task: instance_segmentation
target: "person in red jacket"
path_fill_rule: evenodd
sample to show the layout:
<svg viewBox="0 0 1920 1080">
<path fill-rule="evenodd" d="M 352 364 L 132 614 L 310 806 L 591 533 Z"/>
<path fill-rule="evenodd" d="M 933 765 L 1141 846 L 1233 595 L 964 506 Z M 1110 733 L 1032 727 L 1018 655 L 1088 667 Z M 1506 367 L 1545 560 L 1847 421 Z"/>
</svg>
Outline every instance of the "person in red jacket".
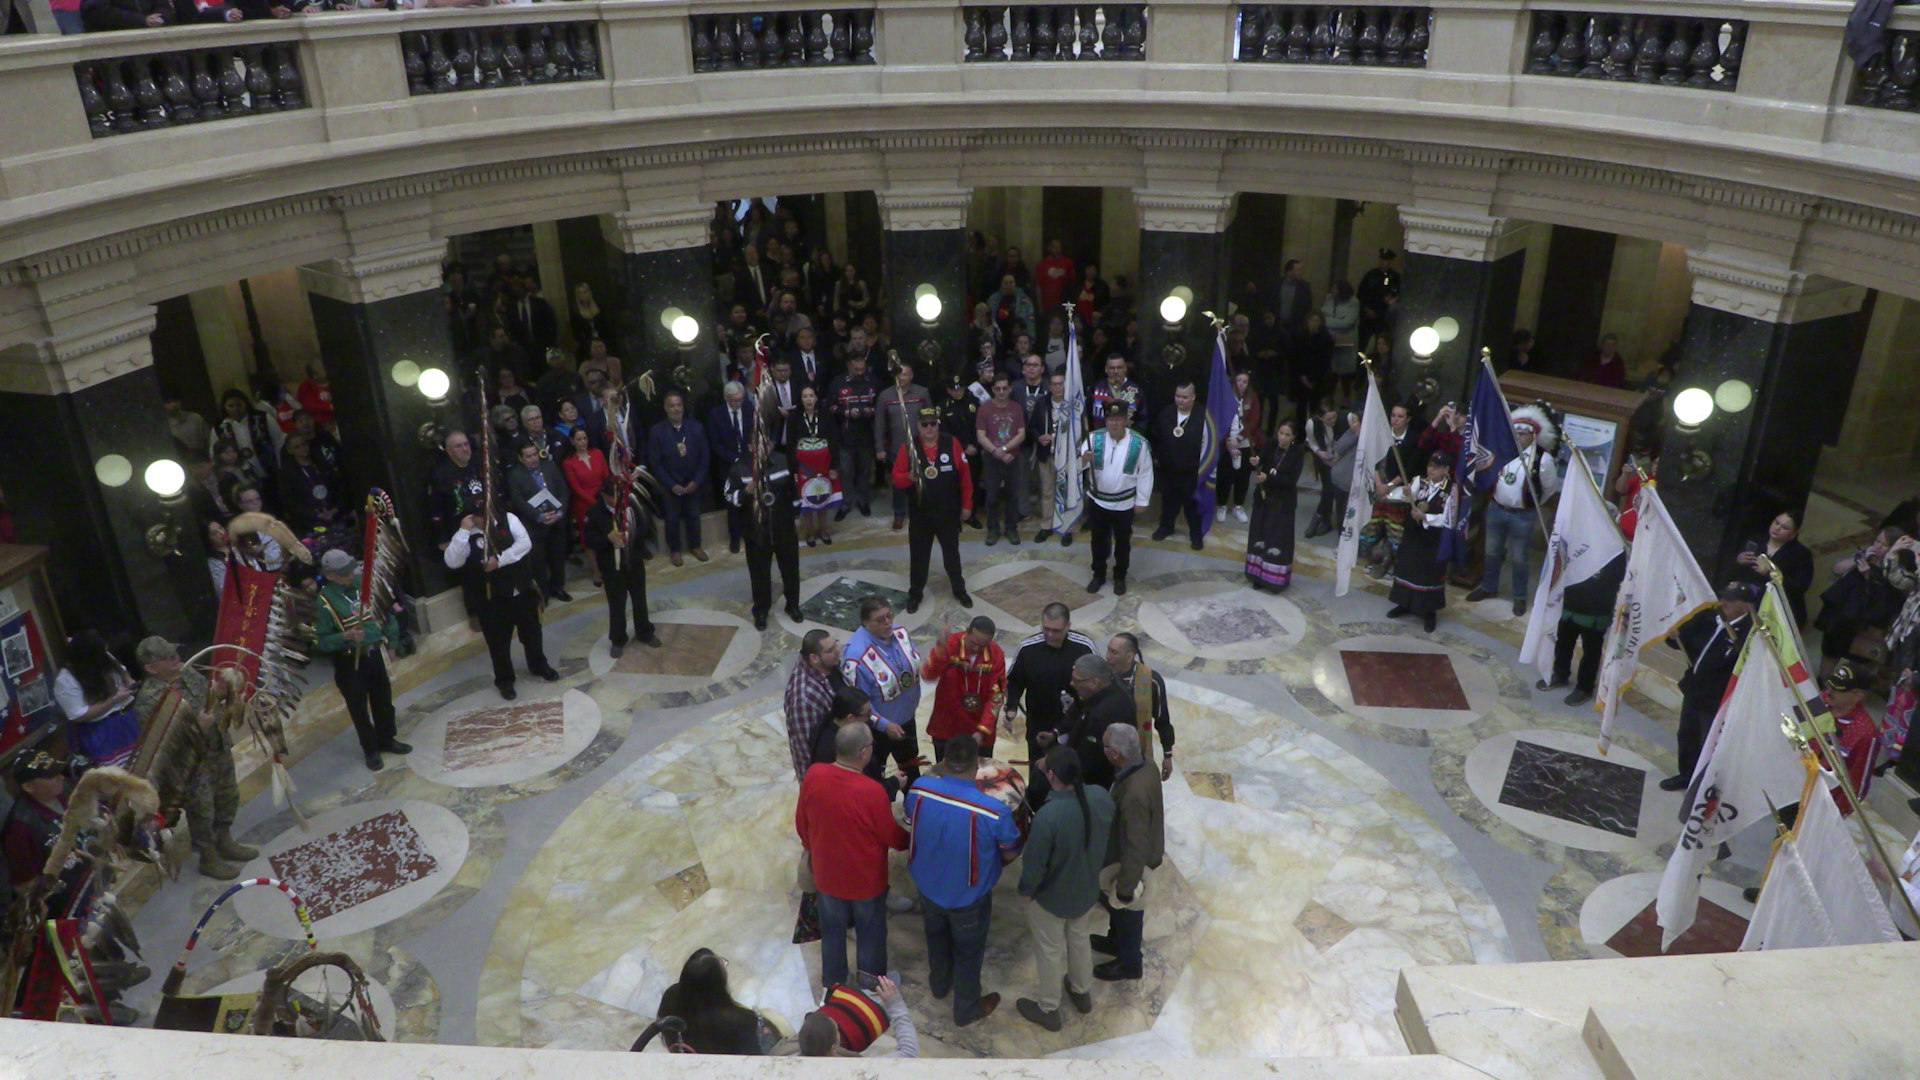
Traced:
<svg viewBox="0 0 1920 1080">
<path fill-rule="evenodd" d="M 1036 264 L 1034 274 L 1042 314 L 1051 313 L 1062 301 L 1062 297 L 1077 275 L 1074 261 L 1064 254 L 1062 241 L 1055 239 L 1048 243 L 1046 256 Z"/>
<path fill-rule="evenodd" d="M 796 809 L 796 828 L 809 863 L 819 902 L 823 984 L 830 987 L 848 982 L 845 936 L 850 926 L 856 933 L 859 970 L 877 976 L 887 973 L 886 930 L 888 879 L 887 850 L 906 850 L 910 837 L 894 818 L 889 799 L 881 784 L 863 772 L 873 753 L 872 731 L 864 724 L 842 725 L 835 737 L 835 762 L 810 766 L 803 779 Z"/>
<path fill-rule="evenodd" d="M 932 544 L 938 538 L 953 596 L 962 607 L 971 608 L 972 601 L 965 588 L 962 565 L 958 549 L 960 521 L 972 515 L 973 479 L 963 447 L 953 436 L 941 434 L 941 411 L 927 406 L 918 412 L 916 437 L 907 439 L 896 453 L 891 475 L 894 488 L 909 492 L 910 587 L 905 612 L 917 612 L 927 582 Z"/>
<path fill-rule="evenodd" d="M 322 428 L 332 430 L 335 426 L 335 413 L 328 375 L 322 363 L 317 360 L 309 365 L 308 378 L 299 384 L 296 393 L 300 407 L 313 416 L 315 424 Z"/>
<path fill-rule="evenodd" d="M 936 760 L 943 760 L 946 741 L 961 735 L 974 735 L 981 748 L 981 757 L 989 757 L 995 741 L 996 723 L 1005 701 L 1007 669 L 1005 652 L 994 639 L 996 628 L 991 618 L 976 615 L 964 632 L 947 631 L 944 639 L 933 646 L 922 666 L 923 681 L 939 684 L 927 732 L 935 745 Z"/>
</svg>

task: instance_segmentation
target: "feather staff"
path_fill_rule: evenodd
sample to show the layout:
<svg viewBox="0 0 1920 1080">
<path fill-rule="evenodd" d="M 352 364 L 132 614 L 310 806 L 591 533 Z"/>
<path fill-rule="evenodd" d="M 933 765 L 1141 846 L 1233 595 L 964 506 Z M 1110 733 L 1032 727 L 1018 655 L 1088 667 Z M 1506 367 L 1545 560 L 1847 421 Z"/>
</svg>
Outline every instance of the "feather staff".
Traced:
<svg viewBox="0 0 1920 1080">
<path fill-rule="evenodd" d="M 493 444 L 492 425 L 489 418 L 488 381 L 486 368 L 482 366 L 478 371 L 480 416 L 482 497 L 483 517 L 480 530 L 485 543 L 481 551 L 489 562 L 496 553 L 492 550 L 495 524 L 495 496 L 494 473 L 495 449 Z M 493 581 L 483 561 L 481 569 L 488 599 L 492 599 Z"/>
</svg>

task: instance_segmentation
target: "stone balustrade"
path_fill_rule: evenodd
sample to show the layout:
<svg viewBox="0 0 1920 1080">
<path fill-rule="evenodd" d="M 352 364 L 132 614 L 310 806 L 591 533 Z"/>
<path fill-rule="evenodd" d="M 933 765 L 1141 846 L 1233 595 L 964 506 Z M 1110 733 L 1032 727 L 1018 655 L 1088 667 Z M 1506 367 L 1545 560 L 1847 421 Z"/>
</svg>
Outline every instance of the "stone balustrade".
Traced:
<svg viewBox="0 0 1920 1080">
<path fill-rule="evenodd" d="M 591 21 L 427 30 L 401 34 L 402 61 L 411 95 L 511 87 L 603 78 L 599 60 L 598 23 Z"/>
<path fill-rule="evenodd" d="M 826 10 L 747 12 L 690 16 L 691 52 L 694 72 L 730 71 L 760 68 L 783 68 L 875 64 L 874 11 L 834 9 Z"/>
<path fill-rule="evenodd" d="M 1908 30 L 1889 33 L 1886 38 L 1886 48 L 1856 72 L 1853 88 L 1848 99 L 1850 104 L 1872 108 L 1913 111 L 1920 107 L 1920 94 L 1916 94 L 1916 82 L 1920 80 L 1920 31 Z"/>
<path fill-rule="evenodd" d="M 1235 60 L 1242 62 L 1376 66 L 1426 68 L 1434 15 L 1430 8 L 1299 5 L 1244 5 L 1239 8 L 1240 23 Z"/>
<path fill-rule="evenodd" d="M 1749 24 L 1744 20 L 1635 14 L 1535 11 L 1526 75 L 1608 80 L 1731 92 L 1736 90 Z"/>
<path fill-rule="evenodd" d="M 965 9 L 964 62 L 1033 61 L 1144 60 L 1148 30 L 1147 5 L 1043 5 L 969 7 Z"/>
<path fill-rule="evenodd" d="M 308 107 L 295 42 L 269 42 L 222 48 L 203 48 L 86 60 L 74 63 L 74 75 L 90 134 L 97 138 Z M 39 109 L 23 109 L 37 119 L 46 117 Z"/>
</svg>

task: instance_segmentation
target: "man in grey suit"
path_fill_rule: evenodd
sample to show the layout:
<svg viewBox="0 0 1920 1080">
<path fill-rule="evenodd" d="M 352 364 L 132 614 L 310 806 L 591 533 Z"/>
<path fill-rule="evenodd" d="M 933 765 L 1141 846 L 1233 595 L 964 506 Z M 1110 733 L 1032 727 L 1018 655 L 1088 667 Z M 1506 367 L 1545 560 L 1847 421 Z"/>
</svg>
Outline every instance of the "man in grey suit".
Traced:
<svg viewBox="0 0 1920 1080">
<path fill-rule="evenodd" d="M 879 472 L 882 477 L 890 476 L 893 463 L 902 445 L 915 434 L 917 417 L 921 408 L 932 406 L 930 392 L 915 383 L 912 363 L 900 359 L 894 375 L 894 383 L 881 392 L 876 402 L 873 424 L 874 448 L 880 464 Z M 893 510 L 893 531 L 900 531 L 905 525 L 908 507 L 907 502 L 910 489 L 892 488 Z"/>
<path fill-rule="evenodd" d="M 555 461 L 542 458 L 538 447 L 530 440 L 523 438 L 516 443 L 517 462 L 507 473 L 507 490 L 511 510 L 523 524 L 533 545 L 529 558 L 536 580 L 540 580 L 543 567 L 545 591 L 550 598 L 562 601 L 572 600 L 565 588 L 566 558 L 566 507 L 569 489 L 559 466 Z"/>
</svg>

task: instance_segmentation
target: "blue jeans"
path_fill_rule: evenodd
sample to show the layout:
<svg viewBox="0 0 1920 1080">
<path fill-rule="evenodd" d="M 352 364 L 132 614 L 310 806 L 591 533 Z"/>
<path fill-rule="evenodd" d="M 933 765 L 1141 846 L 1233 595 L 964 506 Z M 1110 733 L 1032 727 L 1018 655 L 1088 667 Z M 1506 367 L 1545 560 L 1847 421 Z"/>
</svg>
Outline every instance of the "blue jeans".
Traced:
<svg viewBox="0 0 1920 1080">
<path fill-rule="evenodd" d="M 1502 569 L 1504 561 L 1511 561 L 1513 572 L 1513 600 L 1525 603 L 1528 587 L 1528 547 L 1536 526 L 1537 514 L 1532 510 L 1515 510 L 1491 501 L 1487 507 L 1485 523 L 1485 550 L 1484 571 L 1478 588 L 1498 594 Z"/>
<path fill-rule="evenodd" d="M 666 539 L 669 550 L 674 553 L 701 548 L 701 493 L 697 491 L 678 496 L 667 490 L 664 505 Z M 684 522 L 685 546 L 681 545 Z"/>
<path fill-rule="evenodd" d="M 875 975 L 885 974 L 887 970 L 886 934 L 887 892 L 883 890 L 878 896 L 863 900 L 846 900 L 831 896 L 823 891 L 818 894 L 821 936 L 822 980 L 825 985 L 850 984 L 846 958 L 846 935 L 850 926 L 857 937 L 857 960 L 859 970 Z"/>
<path fill-rule="evenodd" d="M 896 519 L 903 519 L 908 516 L 909 505 L 908 492 L 910 490 L 891 486 L 893 514 Z"/>
<path fill-rule="evenodd" d="M 1136 909 L 1111 909 L 1110 931 L 1115 948 L 1116 959 L 1127 972 L 1141 972 L 1143 965 L 1144 911 Z"/>
<path fill-rule="evenodd" d="M 956 1025 L 966 1025 L 980 1015 L 981 977 L 992 909 L 991 893 L 968 907 L 954 909 L 942 908 L 923 894 L 921 898 L 930 969 L 929 983 L 935 997 L 942 997 L 950 988 L 954 994 L 954 1016 Z"/>
</svg>

